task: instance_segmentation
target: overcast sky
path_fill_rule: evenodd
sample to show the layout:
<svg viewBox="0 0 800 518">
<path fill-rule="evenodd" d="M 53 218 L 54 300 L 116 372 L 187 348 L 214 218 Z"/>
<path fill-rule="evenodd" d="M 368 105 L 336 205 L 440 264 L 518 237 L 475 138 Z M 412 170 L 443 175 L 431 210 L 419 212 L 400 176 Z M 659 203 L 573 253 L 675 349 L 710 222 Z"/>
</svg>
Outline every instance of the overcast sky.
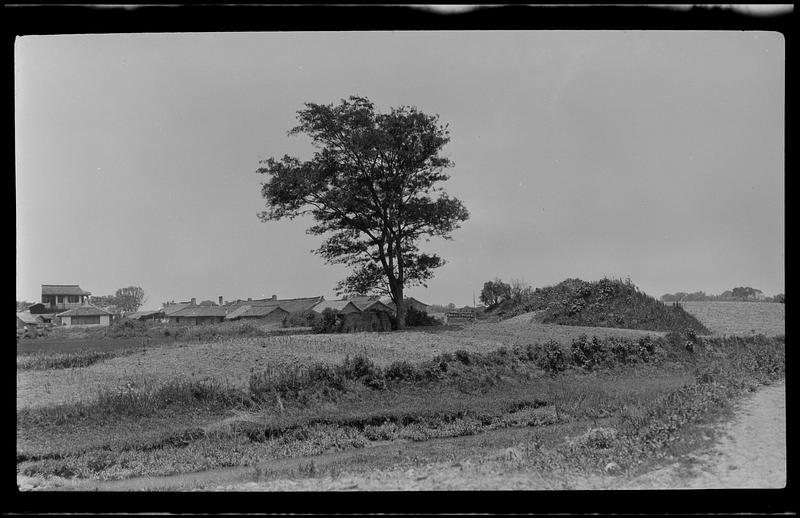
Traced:
<svg viewBox="0 0 800 518">
<path fill-rule="evenodd" d="M 324 296 L 331 300 L 336 282 L 347 274 L 343 266 L 329 266 L 311 252 L 322 240 L 304 233 L 310 220 L 262 223 L 255 215 L 263 209 L 258 160 L 286 154 L 308 157 L 312 149 L 307 138 L 286 136 L 304 102 L 331 103 L 355 94 L 370 98 L 381 112 L 398 105 L 414 105 L 450 124 L 451 141 L 444 151 L 455 163 L 444 188 L 465 203 L 472 216 L 448 241 L 434 240 L 427 246 L 448 260 L 427 287 L 407 291 L 427 303 L 470 305 L 487 279 L 522 279 L 535 287 L 555 284 L 566 278 L 628 277 L 651 296 L 678 291 L 718 293 L 736 286 L 751 286 L 771 295 L 784 291 L 784 40 L 780 34 L 767 32 L 540 31 L 257 33 L 26 36 L 16 40 L 16 134 L 17 300 L 39 300 L 41 284 L 76 284 L 98 296 L 132 284 L 145 288 L 151 309 L 168 300 Z"/>
</svg>

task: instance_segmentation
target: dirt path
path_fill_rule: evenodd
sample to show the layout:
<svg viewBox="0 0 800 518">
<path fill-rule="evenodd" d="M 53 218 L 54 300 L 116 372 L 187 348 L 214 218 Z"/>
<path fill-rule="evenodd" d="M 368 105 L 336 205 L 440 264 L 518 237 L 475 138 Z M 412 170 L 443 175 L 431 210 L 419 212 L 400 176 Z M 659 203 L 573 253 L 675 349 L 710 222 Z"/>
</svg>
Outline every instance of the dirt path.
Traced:
<svg viewBox="0 0 800 518">
<path fill-rule="evenodd" d="M 739 488 L 783 488 L 786 484 L 786 428 L 785 381 L 763 388 L 739 405 L 734 419 L 724 425 L 722 438 L 712 449 L 692 455 L 683 462 L 650 473 L 632 482 L 628 488 L 732 489 Z"/>
</svg>

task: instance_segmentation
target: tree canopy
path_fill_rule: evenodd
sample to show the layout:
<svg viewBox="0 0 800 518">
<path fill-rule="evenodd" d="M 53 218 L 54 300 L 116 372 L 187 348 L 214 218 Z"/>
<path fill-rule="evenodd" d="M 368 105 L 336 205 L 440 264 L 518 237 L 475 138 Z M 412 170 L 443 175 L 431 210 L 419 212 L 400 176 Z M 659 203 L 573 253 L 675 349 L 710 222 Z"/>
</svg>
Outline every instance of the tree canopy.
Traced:
<svg viewBox="0 0 800 518">
<path fill-rule="evenodd" d="M 114 305 L 121 310 L 125 312 L 135 312 L 146 302 L 146 298 L 144 290 L 141 287 L 132 286 L 123 288 L 117 290 L 114 297 Z"/>
<path fill-rule="evenodd" d="M 485 282 L 480 295 L 479 300 L 488 306 L 492 307 L 512 297 L 512 285 L 505 283 L 498 278 L 494 279 L 494 280 Z"/>
<path fill-rule="evenodd" d="M 364 97 L 352 96 L 336 105 L 305 103 L 305 108 L 297 112 L 299 124 L 289 131 L 289 135 L 305 134 L 311 138 L 315 151 L 311 159 L 304 161 L 286 155 L 281 159 L 270 158 L 261 161 L 257 172 L 269 177 L 262 185 L 261 193 L 266 201 L 266 210 L 258 214 L 261 221 L 267 221 L 309 215 L 316 221 L 306 232 L 313 235 L 327 234 L 327 238 L 315 252 L 330 264 L 344 264 L 352 269 L 352 273 L 336 285 L 337 293 L 388 294 L 397 306 L 399 327 L 404 325 L 404 287 L 425 284 L 433 275 L 433 270 L 445 264 L 443 258 L 419 249 L 420 240 L 435 237 L 451 239 L 451 233 L 470 217 L 461 201 L 447 195 L 439 185 L 450 177 L 443 171 L 453 165 L 450 159 L 439 154 L 450 139 L 447 126 L 440 124 L 438 115 L 427 115 L 412 107 L 393 108 L 387 113 L 376 113 L 373 103 Z"/>
</svg>

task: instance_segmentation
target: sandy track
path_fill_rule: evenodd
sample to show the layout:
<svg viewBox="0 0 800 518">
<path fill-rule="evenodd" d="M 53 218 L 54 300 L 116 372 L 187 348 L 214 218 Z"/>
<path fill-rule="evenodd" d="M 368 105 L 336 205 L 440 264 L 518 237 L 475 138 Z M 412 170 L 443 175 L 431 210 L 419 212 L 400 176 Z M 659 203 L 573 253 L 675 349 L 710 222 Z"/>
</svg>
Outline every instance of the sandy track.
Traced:
<svg viewBox="0 0 800 518">
<path fill-rule="evenodd" d="M 783 488 L 786 484 L 786 426 L 785 381 L 761 389 L 738 406 L 734 419 L 723 426 L 723 437 L 712 449 L 691 456 L 682 464 L 675 464 L 648 474 L 632 482 L 630 488 L 730 489 L 751 488 Z"/>
</svg>

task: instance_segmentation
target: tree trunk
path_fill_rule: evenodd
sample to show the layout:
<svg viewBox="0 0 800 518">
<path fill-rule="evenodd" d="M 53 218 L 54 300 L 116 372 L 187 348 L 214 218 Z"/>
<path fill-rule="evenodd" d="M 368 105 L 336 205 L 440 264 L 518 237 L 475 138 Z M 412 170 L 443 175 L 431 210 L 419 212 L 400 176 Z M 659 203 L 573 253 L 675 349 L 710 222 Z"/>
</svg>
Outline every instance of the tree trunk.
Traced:
<svg viewBox="0 0 800 518">
<path fill-rule="evenodd" d="M 402 330 L 406 328 L 405 321 L 406 312 L 403 294 L 403 285 L 397 285 L 393 290 L 396 307 L 397 326 L 398 330 Z"/>
</svg>

